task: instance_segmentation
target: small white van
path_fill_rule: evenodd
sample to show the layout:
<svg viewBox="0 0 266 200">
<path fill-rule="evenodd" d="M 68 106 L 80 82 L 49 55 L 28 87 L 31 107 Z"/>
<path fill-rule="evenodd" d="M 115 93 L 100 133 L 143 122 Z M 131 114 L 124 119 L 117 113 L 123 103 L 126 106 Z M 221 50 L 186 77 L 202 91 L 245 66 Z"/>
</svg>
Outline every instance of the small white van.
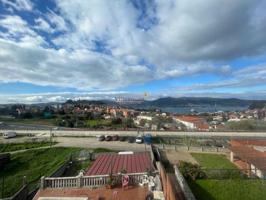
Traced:
<svg viewBox="0 0 266 200">
<path fill-rule="evenodd" d="M 16 137 L 17 136 L 16 132 L 7 132 L 3 134 L 3 138 L 7 139 Z"/>
</svg>

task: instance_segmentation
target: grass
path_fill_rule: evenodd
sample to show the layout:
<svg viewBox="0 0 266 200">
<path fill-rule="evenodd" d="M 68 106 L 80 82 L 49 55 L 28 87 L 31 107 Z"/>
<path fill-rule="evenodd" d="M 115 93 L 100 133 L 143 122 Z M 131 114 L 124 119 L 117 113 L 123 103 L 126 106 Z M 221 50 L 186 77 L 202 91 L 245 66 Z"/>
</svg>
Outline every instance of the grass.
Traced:
<svg viewBox="0 0 266 200">
<path fill-rule="evenodd" d="M 51 118 L 53 119 L 43 119 L 39 118 L 25 119 L 9 118 L 0 118 L 0 121 L 5 122 L 16 123 L 21 124 L 19 123 L 26 124 L 30 124 L 43 125 L 54 126 L 55 122 L 55 119 Z"/>
<path fill-rule="evenodd" d="M 228 160 L 225 155 L 210 154 L 196 153 L 191 153 L 191 154 L 198 162 L 203 169 L 237 169 L 235 165 Z"/>
<path fill-rule="evenodd" d="M 42 147 L 48 146 L 52 143 L 48 142 L 34 142 L 29 143 L 12 143 L 4 144 L 0 144 L 0 153 L 9 152 L 15 151 L 28 149 Z M 57 143 L 53 142 L 52 145 L 56 144 Z"/>
<path fill-rule="evenodd" d="M 266 180 L 251 179 L 247 179 L 239 178 L 239 176 L 235 176 L 237 178 L 217 180 L 219 179 L 200 179 L 193 181 L 189 179 L 188 183 L 197 200 L 207 200 L 205 199 L 212 200 L 264 200 L 266 196 Z M 237 169 L 235 165 L 230 162 L 224 155 L 208 154 L 192 153 L 192 155 L 199 163 L 203 169 Z"/>
<path fill-rule="evenodd" d="M 111 120 L 97 119 L 93 119 L 95 120 L 88 120 L 86 121 L 86 125 L 87 127 L 91 127 L 94 128 L 92 127 L 106 126 L 110 126 L 111 124 Z"/>
<path fill-rule="evenodd" d="M 0 183 L 1 195 L 2 191 L 3 178 L 4 176 L 4 190 L 3 197 L 7 197 L 13 195 L 22 185 L 23 176 L 26 176 L 28 183 L 36 184 L 39 180 L 41 176 L 49 176 L 57 169 L 68 159 L 71 154 L 80 150 L 81 149 L 75 148 L 49 148 L 51 149 L 30 150 L 26 152 L 13 154 L 11 157 L 11 161 L 5 168 L 5 169 L 0 171 Z"/>
<path fill-rule="evenodd" d="M 264 180 L 250 180 L 246 179 L 246 180 L 241 179 L 223 180 L 211 180 L 207 179 L 209 180 L 197 180 L 193 182 L 189 182 L 189 184 L 197 200 L 207 200 L 205 199 L 212 200 L 265 200 L 266 194 L 266 181 Z"/>
<path fill-rule="evenodd" d="M 97 153 L 110 152 L 117 152 L 111 149 L 103 148 L 96 148 L 92 150 L 94 151 L 92 152 Z"/>
</svg>

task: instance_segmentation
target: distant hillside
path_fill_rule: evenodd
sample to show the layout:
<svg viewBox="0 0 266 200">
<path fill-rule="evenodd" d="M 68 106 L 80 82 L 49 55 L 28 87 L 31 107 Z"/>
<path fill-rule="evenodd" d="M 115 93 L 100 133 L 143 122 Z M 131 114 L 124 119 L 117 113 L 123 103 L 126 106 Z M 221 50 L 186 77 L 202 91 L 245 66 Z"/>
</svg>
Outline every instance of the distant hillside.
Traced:
<svg viewBox="0 0 266 200">
<path fill-rule="evenodd" d="M 201 105 L 210 105 L 229 106 L 241 106 L 246 107 L 250 106 L 253 102 L 252 100 L 243 100 L 234 98 L 222 99 L 224 98 L 219 98 L 199 97 L 183 97 L 179 98 L 168 97 L 164 98 L 160 98 L 156 100 L 150 101 L 146 101 L 142 104 L 145 106 L 164 107 L 175 107 L 182 106 Z"/>
<path fill-rule="evenodd" d="M 68 100 L 63 104 L 67 104 L 80 105 L 101 105 L 106 104 L 106 102 L 99 100 L 78 100 L 76 101 L 72 100 Z"/>
<path fill-rule="evenodd" d="M 254 101 L 249 105 L 249 109 L 259 109 L 266 108 L 266 100 L 262 100 L 260 101 Z"/>
</svg>

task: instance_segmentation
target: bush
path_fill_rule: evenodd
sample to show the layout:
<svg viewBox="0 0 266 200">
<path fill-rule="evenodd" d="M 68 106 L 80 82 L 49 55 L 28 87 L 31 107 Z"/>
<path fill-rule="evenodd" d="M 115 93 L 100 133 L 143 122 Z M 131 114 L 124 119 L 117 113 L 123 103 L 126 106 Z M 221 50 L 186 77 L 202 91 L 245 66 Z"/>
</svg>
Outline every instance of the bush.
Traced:
<svg viewBox="0 0 266 200">
<path fill-rule="evenodd" d="M 180 161 L 179 165 L 179 169 L 180 171 L 186 179 L 190 179 L 194 180 L 199 179 L 206 178 L 206 174 L 204 173 L 199 165 L 190 163 L 188 162 Z"/>
</svg>

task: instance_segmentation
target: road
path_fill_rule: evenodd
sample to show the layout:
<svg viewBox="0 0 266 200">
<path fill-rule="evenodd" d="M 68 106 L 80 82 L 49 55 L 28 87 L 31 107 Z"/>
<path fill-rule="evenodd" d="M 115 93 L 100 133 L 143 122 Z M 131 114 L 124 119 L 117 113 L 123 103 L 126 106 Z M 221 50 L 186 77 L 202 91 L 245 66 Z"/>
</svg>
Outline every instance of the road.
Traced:
<svg viewBox="0 0 266 200">
<path fill-rule="evenodd" d="M 145 149 L 145 145 L 143 144 L 129 143 L 126 141 L 122 142 L 118 141 L 101 141 L 103 142 L 98 141 L 96 137 L 53 137 L 53 141 L 54 141 L 59 143 L 54 146 L 61 147 L 69 147 L 90 148 L 106 148 L 116 150 L 121 150 L 126 151 L 124 150 L 137 151 L 144 151 Z M 30 137 L 16 137 L 18 138 L 14 138 L 6 139 L 0 138 L 0 143 L 19 143 L 28 142 L 32 140 L 32 138 Z"/>
<path fill-rule="evenodd" d="M 129 143 L 126 141 L 122 142 L 118 141 L 99 141 L 94 137 L 81 138 L 73 137 L 57 137 L 52 139 L 57 142 L 59 143 L 55 145 L 57 146 L 70 147 L 89 148 L 106 148 L 116 150 L 121 150 L 140 151 L 144 151 L 145 149 L 145 145 L 143 144 Z"/>
<path fill-rule="evenodd" d="M 190 131 L 186 132 L 180 132 L 160 131 L 146 131 L 140 133 L 149 133 L 153 135 L 154 136 L 180 136 L 201 137 L 245 137 L 262 138 L 266 138 L 266 132 L 194 132 Z M 55 136 L 62 137 L 87 137 L 91 136 L 108 135 L 118 135 L 133 136 L 137 136 L 137 131 L 105 131 L 83 130 L 77 130 L 73 129 L 75 130 L 52 130 L 52 134 Z M 37 135 L 44 134 L 48 135 L 50 134 L 50 130 L 28 130 L 24 129 L 26 130 L 16 130 L 17 134 L 20 135 Z M 10 131 L 15 131 L 13 130 L 0 130 L 0 133 L 2 133 Z"/>
</svg>

